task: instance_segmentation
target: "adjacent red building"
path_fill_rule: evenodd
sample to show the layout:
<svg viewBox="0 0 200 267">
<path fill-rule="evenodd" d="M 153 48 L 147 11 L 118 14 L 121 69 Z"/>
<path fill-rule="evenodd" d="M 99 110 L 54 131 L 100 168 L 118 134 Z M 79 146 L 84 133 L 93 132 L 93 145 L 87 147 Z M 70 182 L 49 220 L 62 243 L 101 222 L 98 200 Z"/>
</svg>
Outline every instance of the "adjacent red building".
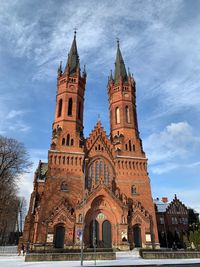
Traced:
<svg viewBox="0 0 200 267">
<path fill-rule="evenodd" d="M 48 152 L 48 163 L 39 162 L 34 179 L 34 188 L 31 198 L 28 214 L 26 218 L 23 237 L 23 243 L 29 242 L 32 250 L 47 248 L 80 248 L 82 233 L 85 247 L 93 247 L 95 234 L 97 247 L 110 247 L 125 250 L 135 247 L 142 247 L 155 248 L 159 247 L 155 211 L 151 193 L 150 181 L 147 170 L 147 159 L 142 147 L 142 142 L 139 135 L 136 107 L 136 85 L 133 77 L 126 69 L 120 49 L 119 42 L 117 44 L 117 49 L 114 75 L 110 75 L 107 89 L 108 93 L 110 117 L 110 139 L 106 133 L 99 119 L 88 137 L 84 139 L 83 126 L 84 100 L 86 80 L 86 71 L 81 72 L 75 34 L 66 65 L 63 70 L 61 65 L 58 70 L 55 117 L 53 122 L 51 146 Z"/>
<path fill-rule="evenodd" d="M 179 247 L 183 247 L 184 245 L 183 235 L 187 235 L 189 228 L 189 209 L 178 199 L 176 195 L 175 195 L 174 199 L 170 202 L 168 202 L 168 198 L 165 197 L 160 200 L 159 198 L 158 198 L 154 200 L 156 211 L 156 216 L 158 229 L 159 239 L 161 246 L 166 247 L 172 247 L 172 244 L 175 242 Z"/>
</svg>

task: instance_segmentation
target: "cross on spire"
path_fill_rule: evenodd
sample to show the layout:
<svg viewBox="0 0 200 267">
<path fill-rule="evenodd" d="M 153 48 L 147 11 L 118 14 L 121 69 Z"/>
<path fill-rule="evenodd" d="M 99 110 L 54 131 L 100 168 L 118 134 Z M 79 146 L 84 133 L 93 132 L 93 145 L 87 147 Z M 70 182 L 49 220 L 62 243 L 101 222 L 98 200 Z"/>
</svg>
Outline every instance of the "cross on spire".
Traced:
<svg viewBox="0 0 200 267">
<path fill-rule="evenodd" d="M 76 37 L 77 29 L 76 27 L 72 29 L 74 29 L 74 37 Z"/>
<path fill-rule="evenodd" d="M 117 42 L 117 46 L 119 47 L 120 40 L 117 36 L 116 38 Z"/>
</svg>

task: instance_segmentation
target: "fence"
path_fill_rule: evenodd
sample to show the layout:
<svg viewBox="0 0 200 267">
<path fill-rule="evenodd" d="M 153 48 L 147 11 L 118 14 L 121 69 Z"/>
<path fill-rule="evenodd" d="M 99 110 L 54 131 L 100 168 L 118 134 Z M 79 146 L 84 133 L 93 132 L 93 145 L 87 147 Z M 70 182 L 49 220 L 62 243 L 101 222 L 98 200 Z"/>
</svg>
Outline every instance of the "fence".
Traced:
<svg viewBox="0 0 200 267">
<path fill-rule="evenodd" d="M 0 256 L 7 255 L 16 255 L 18 253 L 17 246 L 0 246 Z"/>
</svg>

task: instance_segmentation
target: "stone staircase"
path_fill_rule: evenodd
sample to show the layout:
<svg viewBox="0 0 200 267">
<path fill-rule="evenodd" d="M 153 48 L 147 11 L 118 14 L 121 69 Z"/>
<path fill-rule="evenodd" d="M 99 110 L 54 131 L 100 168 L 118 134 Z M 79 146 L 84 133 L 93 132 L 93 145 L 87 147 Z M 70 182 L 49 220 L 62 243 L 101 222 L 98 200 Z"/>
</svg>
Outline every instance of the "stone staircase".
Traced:
<svg viewBox="0 0 200 267">
<path fill-rule="evenodd" d="M 0 246 L 0 256 L 15 255 L 17 255 L 18 251 L 17 250 L 17 246 Z"/>
<path fill-rule="evenodd" d="M 116 257 L 117 259 L 130 258 L 138 259 L 141 258 L 139 254 L 139 249 L 135 249 L 137 248 L 134 249 L 130 251 L 124 251 L 116 252 Z"/>
</svg>

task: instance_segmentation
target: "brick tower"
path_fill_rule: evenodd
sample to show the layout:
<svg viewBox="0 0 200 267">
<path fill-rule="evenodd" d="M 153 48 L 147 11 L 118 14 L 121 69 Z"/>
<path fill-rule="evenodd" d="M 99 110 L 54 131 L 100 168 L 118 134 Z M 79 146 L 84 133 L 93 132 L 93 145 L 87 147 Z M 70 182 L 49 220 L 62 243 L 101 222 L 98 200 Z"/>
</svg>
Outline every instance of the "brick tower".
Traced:
<svg viewBox="0 0 200 267">
<path fill-rule="evenodd" d="M 142 142 L 139 136 L 136 107 L 136 84 L 133 77 L 128 69 L 128 75 L 127 73 L 123 58 L 120 50 L 119 41 L 117 41 L 117 49 L 115 65 L 114 78 L 111 71 L 108 83 L 109 111 L 110 110 L 110 131 L 111 140 L 115 153 L 115 168 L 117 175 L 116 182 L 121 192 L 125 194 L 129 201 L 128 206 L 128 238 L 129 242 L 136 243 L 136 238 L 138 244 L 142 241 L 146 240 L 146 244 L 149 242 L 157 243 L 158 239 L 157 234 L 156 222 L 153 202 L 151 193 L 150 182 L 147 170 L 147 159 L 143 150 Z M 140 207 L 140 211 L 142 211 L 144 216 L 139 215 L 136 211 L 136 207 Z"/>
<path fill-rule="evenodd" d="M 123 250 L 135 247 L 159 247 L 154 207 L 151 194 L 150 183 L 147 171 L 147 159 L 142 148 L 142 143 L 139 137 L 136 108 L 135 85 L 134 79 L 126 70 L 118 42 L 114 78 L 110 75 L 108 83 L 108 89 L 110 116 L 110 140 L 106 134 L 99 120 L 87 139 L 83 138 L 83 116 L 86 75 L 85 69 L 81 74 L 75 34 L 65 69 L 60 65 L 58 69 L 56 105 L 55 117 L 53 125 L 51 146 L 48 155 L 48 163 L 39 162 L 34 179 L 34 189 L 31 197 L 29 209 L 24 228 L 23 243 L 29 242 L 33 251 L 46 248 L 51 249 L 57 248 L 74 249 L 80 248 L 80 237 L 83 233 L 84 247 L 88 248 L 93 246 L 95 236 L 97 247 L 106 248 L 117 248 Z"/>
</svg>

